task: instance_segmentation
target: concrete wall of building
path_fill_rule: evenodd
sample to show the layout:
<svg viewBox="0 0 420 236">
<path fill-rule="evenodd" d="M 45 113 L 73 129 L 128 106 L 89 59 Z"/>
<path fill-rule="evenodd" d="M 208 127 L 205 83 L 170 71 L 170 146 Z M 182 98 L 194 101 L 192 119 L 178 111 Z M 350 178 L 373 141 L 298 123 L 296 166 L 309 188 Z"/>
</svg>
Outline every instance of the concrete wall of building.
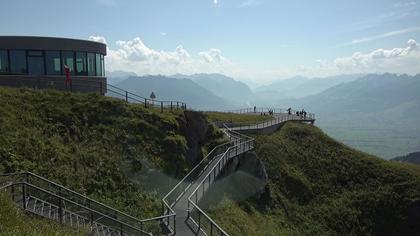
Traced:
<svg viewBox="0 0 420 236">
<path fill-rule="evenodd" d="M 77 92 L 86 93 L 96 93 L 104 95 L 107 90 L 107 83 L 105 77 L 82 77 L 72 76 L 70 82 L 66 82 L 66 76 L 35 76 L 23 75 L 25 76 L 17 75 L 0 75 L 0 86 L 17 87 L 24 87 L 42 89 L 55 89 L 63 91 Z"/>
</svg>

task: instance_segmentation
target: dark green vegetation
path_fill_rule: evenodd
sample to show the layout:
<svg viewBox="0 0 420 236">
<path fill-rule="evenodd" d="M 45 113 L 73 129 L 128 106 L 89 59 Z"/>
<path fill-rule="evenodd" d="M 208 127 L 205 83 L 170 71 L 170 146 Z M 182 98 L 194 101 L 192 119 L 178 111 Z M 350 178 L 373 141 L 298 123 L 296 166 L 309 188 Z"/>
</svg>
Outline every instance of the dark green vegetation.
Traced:
<svg viewBox="0 0 420 236">
<path fill-rule="evenodd" d="M 133 215 L 142 218 L 160 215 L 160 194 L 166 193 L 171 186 L 202 158 L 207 151 L 221 142 L 222 134 L 209 124 L 202 113 L 177 111 L 173 113 L 166 111 L 160 114 L 160 110 L 146 109 L 139 105 L 129 104 L 122 101 L 93 94 L 87 95 L 65 93 L 54 91 L 38 91 L 26 89 L 12 89 L 0 88 L 0 172 L 30 171 Z"/>
<path fill-rule="evenodd" d="M 28 236 L 33 235 L 52 236 L 61 235 L 66 236 L 87 235 L 86 233 L 76 232 L 69 228 L 64 227 L 60 224 L 43 219 L 35 217 L 28 217 L 12 202 L 10 198 L 4 194 L 0 193 L 0 236 L 19 236 L 23 235 Z"/>
<path fill-rule="evenodd" d="M 289 122 L 273 135 L 256 135 L 256 153 L 264 165 L 268 176 L 268 183 L 264 192 L 236 203 L 230 200 L 230 196 L 237 193 L 227 192 L 223 201 L 212 207 L 211 215 L 224 229 L 232 235 L 420 235 L 420 168 L 410 165 L 404 165 L 383 160 L 352 149 L 330 138 L 317 128 L 309 125 Z"/>
</svg>

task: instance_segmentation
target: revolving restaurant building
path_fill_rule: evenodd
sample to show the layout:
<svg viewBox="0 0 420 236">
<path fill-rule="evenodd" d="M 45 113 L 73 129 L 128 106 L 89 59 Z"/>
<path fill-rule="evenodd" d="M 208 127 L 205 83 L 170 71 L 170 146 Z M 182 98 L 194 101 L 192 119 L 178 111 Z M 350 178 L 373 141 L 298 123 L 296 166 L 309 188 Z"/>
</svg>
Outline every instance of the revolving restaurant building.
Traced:
<svg viewBox="0 0 420 236">
<path fill-rule="evenodd" d="M 51 88 L 68 91 L 79 92 L 94 92 L 102 94 L 106 94 L 106 83 L 104 57 L 106 54 L 106 45 L 102 43 L 84 40 L 62 38 L 42 37 L 16 36 L 0 36 L 0 86 L 22 87 L 43 88 Z"/>
</svg>

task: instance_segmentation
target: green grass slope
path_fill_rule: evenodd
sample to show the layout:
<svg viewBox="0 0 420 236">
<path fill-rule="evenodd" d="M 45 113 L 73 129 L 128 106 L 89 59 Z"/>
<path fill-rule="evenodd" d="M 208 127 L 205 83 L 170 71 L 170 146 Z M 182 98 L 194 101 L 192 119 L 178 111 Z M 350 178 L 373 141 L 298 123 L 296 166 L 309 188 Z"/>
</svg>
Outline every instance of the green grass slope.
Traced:
<svg viewBox="0 0 420 236">
<path fill-rule="evenodd" d="M 264 164 L 268 177 L 268 185 L 265 192 L 261 195 L 252 197 L 240 202 L 233 202 L 228 196 L 232 194 L 227 192 L 223 201 L 211 208 L 210 214 L 224 229 L 232 235 L 420 235 L 420 169 L 414 166 L 394 163 L 377 158 L 355 150 L 333 140 L 316 127 L 298 123 L 289 122 L 273 135 L 256 135 L 256 153 Z"/>
<path fill-rule="evenodd" d="M 122 101 L 93 94 L 73 94 L 54 91 L 39 91 L 27 89 L 16 89 L 0 88 L 0 172 L 30 171 L 50 179 L 81 193 L 133 215 L 141 218 L 159 215 L 161 193 L 165 192 L 197 162 L 201 159 L 205 152 L 220 142 L 223 135 L 209 124 L 203 114 L 194 112 L 182 111 L 160 113 L 160 110 L 146 109 L 139 105 L 129 104 Z"/>
<path fill-rule="evenodd" d="M 247 124 L 253 124 L 266 121 L 273 119 L 273 116 L 266 114 L 267 115 L 262 115 L 259 113 L 251 114 L 253 113 L 245 114 L 241 114 L 222 112 L 217 112 L 211 111 L 213 112 L 205 112 L 205 113 L 210 120 L 214 122 L 236 123 Z"/>
</svg>

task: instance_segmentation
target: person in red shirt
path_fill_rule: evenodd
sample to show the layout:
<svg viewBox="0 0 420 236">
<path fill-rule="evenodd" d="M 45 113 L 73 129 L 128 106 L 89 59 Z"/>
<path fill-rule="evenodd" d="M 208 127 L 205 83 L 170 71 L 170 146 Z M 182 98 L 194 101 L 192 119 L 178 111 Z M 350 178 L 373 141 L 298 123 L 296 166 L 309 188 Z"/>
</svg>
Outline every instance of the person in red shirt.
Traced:
<svg viewBox="0 0 420 236">
<path fill-rule="evenodd" d="M 66 85 L 70 84 L 71 80 L 70 73 L 70 69 L 65 63 L 64 68 L 64 70 L 66 78 L 65 83 Z"/>
</svg>

